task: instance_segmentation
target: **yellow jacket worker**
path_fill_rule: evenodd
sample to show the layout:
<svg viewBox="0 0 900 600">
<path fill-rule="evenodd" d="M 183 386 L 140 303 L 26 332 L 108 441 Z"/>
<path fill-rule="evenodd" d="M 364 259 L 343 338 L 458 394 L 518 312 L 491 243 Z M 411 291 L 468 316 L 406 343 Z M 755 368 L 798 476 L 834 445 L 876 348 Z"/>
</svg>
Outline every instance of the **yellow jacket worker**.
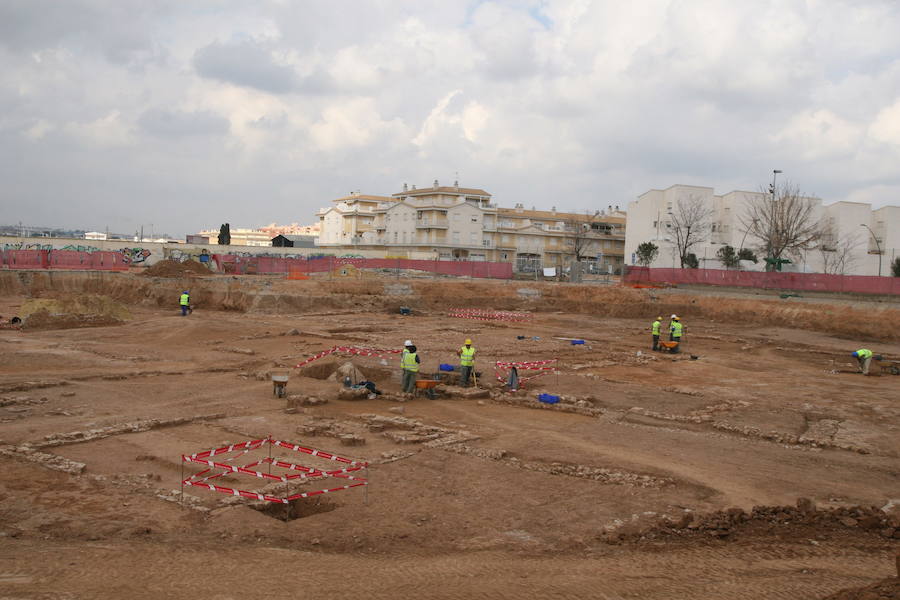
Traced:
<svg viewBox="0 0 900 600">
<path fill-rule="evenodd" d="M 464 387 L 468 387 L 469 381 L 471 379 L 474 368 L 474 358 L 476 350 L 472 345 L 472 339 L 466 339 L 463 346 L 456 352 L 460 359 L 460 385 Z"/>
<path fill-rule="evenodd" d="M 416 347 L 410 339 L 405 342 L 405 347 L 401 355 L 402 383 L 402 388 L 403 392 L 410 394 L 414 393 L 416 380 L 420 362 Z"/>
</svg>

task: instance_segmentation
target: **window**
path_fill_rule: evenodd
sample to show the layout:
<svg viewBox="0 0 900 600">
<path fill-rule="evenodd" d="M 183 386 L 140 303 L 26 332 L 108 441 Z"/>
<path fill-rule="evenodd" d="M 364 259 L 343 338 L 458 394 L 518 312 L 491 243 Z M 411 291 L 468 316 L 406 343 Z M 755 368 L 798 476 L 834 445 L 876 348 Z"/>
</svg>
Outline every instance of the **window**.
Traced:
<svg viewBox="0 0 900 600">
<path fill-rule="evenodd" d="M 398 242 L 398 232 L 394 232 L 393 235 L 393 242 L 396 243 Z"/>
</svg>

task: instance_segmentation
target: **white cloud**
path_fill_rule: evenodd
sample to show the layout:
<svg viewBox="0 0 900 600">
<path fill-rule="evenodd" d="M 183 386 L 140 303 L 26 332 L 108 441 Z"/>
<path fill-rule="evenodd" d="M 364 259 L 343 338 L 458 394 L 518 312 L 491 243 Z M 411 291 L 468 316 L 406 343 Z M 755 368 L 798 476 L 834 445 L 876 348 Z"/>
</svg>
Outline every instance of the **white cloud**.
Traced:
<svg viewBox="0 0 900 600">
<path fill-rule="evenodd" d="M 90 122 L 75 122 L 66 124 L 62 129 L 67 133 L 88 146 L 93 145 L 101 147 L 111 147 L 126 146 L 135 142 L 131 132 L 131 125 L 125 122 L 119 111 L 113 111 L 106 115 Z"/>
<path fill-rule="evenodd" d="M 876 140 L 896 147 L 900 151 L 900 98 L 893 104 L 885 108 L 878 113 L 869 128 L 869 135 Z"/>
<path fill-rule="evenodd" d="M 205 221 L 212 210 L 233 211 L 232 222 L 311 221 L 317 207 L 351 189 L 390 194 L 404 181 L 426 184 L 459 171 L 461 183 L 491 190 L 499 203 L 582 208 L 620 204 L 647 189 L 679 182 L 755 190 L 777 166 L 794 182 L 828 201 L 864 197 L 878 203 L 895 202 L 900 178 L 900 5 L 882 0 L 725 3 L 715 0 L 650 0 L 625 4 L 608 0 L 543 0 L 537 4 L 495 0 L 468 3 L 414 0 L 341 4 L 287 2 L 76 0 L 65 4 L 37 0 L 0 5 L 0 178 L 24 200 L 11 220 L 38 219 L 34 206 L 58 205 L 60 197 L 98 199 L 89 212 L 109 222 L 119 218 L 123 191 L 145 216 L 134 216 L 177 234 L 216 224 Z M 79 226 L 86 211 L 59 204 L 58 217 Z M 175 211 L 159 203 L 162 196 L 190 209 Z M 246 198 L 271 199 L 246 205 Z"/>
<path fill-rule="evenodd" d="M 806 110 L 791 119 L 782 131 L 774 136 L 776 143 L 788 145 L 788 149 L 807 160 L 815 160 L 852 155 L 862 138 L 863 130 L 858 126 L 844 119 L 827 109 Z"/>
</svg>

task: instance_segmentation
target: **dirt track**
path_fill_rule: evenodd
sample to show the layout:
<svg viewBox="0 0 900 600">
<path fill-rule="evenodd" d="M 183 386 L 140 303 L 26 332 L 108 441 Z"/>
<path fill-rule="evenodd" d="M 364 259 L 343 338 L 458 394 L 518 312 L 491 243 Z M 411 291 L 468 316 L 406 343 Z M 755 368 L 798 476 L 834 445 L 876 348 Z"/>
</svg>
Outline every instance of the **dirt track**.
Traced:
<svg viewBox="0 0 900 600">
<path fill-rule="evenodd" d="M 359 593 L 376 598 L 430 597 L 437 598 L 815 598 L 894 575 L 893 555 L 900 549 L 898 512 L 875 523 L 869 513 L 831 513 L 844 507 L 900 505 L 900 376 L 863 377 L 852 372 L 848 351 L 864 346 L 895 358 L 900 356 L 898 305 L 795 302 L 572 286 L 389 279 L 287 282 L 252 278 L 159 279 L 121 275 L 0 273 L 0 314 L 12 316 L 28 296 L 59 299 L 87 293 L 108 296 L 126 305 L 133 318 L 118 326 L 0 331 L 0 560 L 0 597 L 237 597 L 265 593 L 337 598 Z M 367 505 L 359 488 L 305 502 L 305 517 L 286 522 L 223 495 L 189 487 L 189 509 L 159 498 L 179 489 L 180 455 L 268 434 L 374 462 Z M 496 386 L 491 361 L 559 359 L 562 373 L 534 379 L 518 394 L 466 399 L 453 385 L 439 399 L 396 402 L 400 382 L 395 359 L 355 358 L 354 363 L 387 393 L 377 400 L 337 400 L 339 384 L 319 378 L 346 359 L 327 358 L 291 376 L 287 392 L 329 401 L 285 413 L 285 401 L 273 398 L 267 373 L 334 345 L 394 347 L 411 337 L 420 348 L 424 371 L 434 371 L 467 336 L 475 340 L 482 386 Z M 650 354 L 645 330 L 654 316 L 682 313 L 687 324 L 686 355 Z M 534 311 L 533 323 L 485 322 L 447 318 L 446 309 L 453 306 Z M 177 292 L 189 286 L 198 308 L 188 319 L 177 315 Z M 751 512 L 753 506 L 795 506 L 799 497 L 812 499 L 820 510 L 802 514 L 790 508 Z M 736 506 L 732 522 L 714 525 L 704 515 Z M 533 400 L 540 391 L 564 396 L 562 404 L 549 408 Z M 365 437 L 364 446 L 340 446 L 338 435 Z M 381 431 L 371 415 L 403 419 Z M 58 435 L 88 431 L 91 442 Z M 223 484 L 258 488 L 235 476 Z M 413 317 L 396 314 L 400 305 L 413 307 Z M 555 337 L 586 339 L 583 347 Z"/>
</svg>

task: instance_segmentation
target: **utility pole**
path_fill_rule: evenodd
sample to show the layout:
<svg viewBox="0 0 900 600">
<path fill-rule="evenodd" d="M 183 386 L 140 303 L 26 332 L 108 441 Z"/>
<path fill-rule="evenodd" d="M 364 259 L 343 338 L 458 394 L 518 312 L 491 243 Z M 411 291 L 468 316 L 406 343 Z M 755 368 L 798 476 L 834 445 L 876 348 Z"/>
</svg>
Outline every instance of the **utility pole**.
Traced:
<svg viewBox="0 0 900 600">
<path fill-rule="evenodd" d="M 878 255 L 878 276 L 880 277 L 882 274 L 882 255 L 879 241 L 872 230 L 869 226 L 865 224 L 860 225 L 867 228 L 871 234 L 876 244 L 877 251 Z"/>
</svg>

